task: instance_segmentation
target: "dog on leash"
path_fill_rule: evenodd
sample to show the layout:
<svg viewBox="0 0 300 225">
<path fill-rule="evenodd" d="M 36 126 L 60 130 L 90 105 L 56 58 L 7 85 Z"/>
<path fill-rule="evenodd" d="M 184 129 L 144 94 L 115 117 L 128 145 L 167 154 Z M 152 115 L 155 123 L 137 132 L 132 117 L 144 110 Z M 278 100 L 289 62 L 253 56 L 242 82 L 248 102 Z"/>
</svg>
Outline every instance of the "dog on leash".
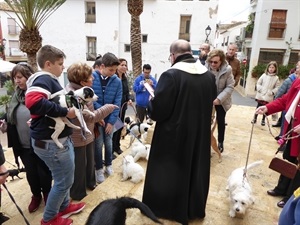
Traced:
<svg viewBox="0 0 300 225">
<path fill-rule="evenodd" d="M 217 125 L 217 122 L 215 112 L 215 108 L 213 107 L 211 122 L 211 146 L 213 149 L 218 155 L 218 162 L 222 162 L 222 158 L 221 153 L 218 147 L 216 137 L 215 139 L 214 133 L 213 135 L 215 129 Z"/>
<path fill-rule="evenodd" d="M 130 181 L 134 183 L 138 183 L 142 181 L 144 179 L 145 173 L 143 167 L 141 166 L 137 163 L 135 163 L 133 158 L 132 155 L 126 155 L 123 159 L 123 176 L 121 180 L 121 181 L 125 181 L 129 179 L 130 177 Z"/>
<path fill-rule="evenodd" d="M 127 125 L 126 134 L 124 135 L 130 134 L 130 140 L 129 145 L 127 148 L 131 147 L 132 144 L 135 138 L 139 138 L 147 132 L 151 125 L 144 123 L 134 122 L 131 117 L 126 117 L 124 120 L 124 121 Z"/>
<path fill-rule="evenodd" d="M 149 153 L 150 151 L 151 145 L 147 144 L 144 145 L 144 144 L 138 141 L 133 143 L 131 147 L 131 154 L 134 158 L 134 162 L 137 162 L 140 158 L 144 158 L 148 160 Z"/>
<path fill-rule="evenodd" d="M 241 167 L 234 170 L 233 170 L 227 181 L 227 185 L 226 190 L 230 191 L 229 192 L 230 204 L 230 209 L 229 213 L 230 217 L 235 217 L 237 212 L 238 213 L 244 215 L 247 209 L 251 205 L 254 203 L 254 198 L 252 194 L 252 189 L 249 182 L 243 167 Z M 264 160 L 259 160 L 261 161 L 256 161 L 252 163 L 247 166 L 246 171 L 262 164 Z"/>
<path fill-rule="evenodd" d="M 61 133 L 66 125 L 74 129 L 81 129 L 82 126 L 82 128 L 84 132 L 92 134 L 91 133 L 91 132 L 88 128 L 83 118 L 82 114 L 86 114 L 89 115 L 94 116 L 94 113 L 86 109 L 83 109 L 84 105 L 86 102 L 95 101 L 98 99 L 97 95 L 95 94 L 93 89 L 87 86 L 86 86 L 77 90 L 68 92 L 67 94 L 61 94 L 54 97 L 50 100 L 58 104 L 63 107 L 70 108 L 74 108 L 75 110 L 75 114 L 79 121 L 81 126 L 81 127 L 75 125 L 70 122 L 66 117 L 58 117 L 56 118 L 52 117 L 48 117 L 55 121 L 55 127 L 49 127 L 55 130 L 51 136 L 51 137 L 55 143 L 56 143 L 59 148 L 63 148 L 63 145 L 59 142 L 58 138 Z"/>
<path fill-rule="evenodd" d="M 24 167 L 16 169 L 10 169 L 8 170 L 9 174 L 9 175 L 12 179 L 13 182 L 15 176 L 19 178 L 19 179 L 24 179 L 20 177 L 19 177 L 19 173 L 23 172 L 27 172 L 26 171 Z"/>
<path fill-rule="evenodd" d="M 156 223 L 162 224 L 161 223 L 148 206 L 136 199 L 128 197 L 120 197 L 122 198 L 110 199 L 106 200 L 100 203 L 97 207 L 93 209 L 89 216 L 85 225 L 125 225 L 126 219 L 126 209 L 133 208 L 138 208 L 141 212 L 143 214 L 149 218 Z"/>
</svg>

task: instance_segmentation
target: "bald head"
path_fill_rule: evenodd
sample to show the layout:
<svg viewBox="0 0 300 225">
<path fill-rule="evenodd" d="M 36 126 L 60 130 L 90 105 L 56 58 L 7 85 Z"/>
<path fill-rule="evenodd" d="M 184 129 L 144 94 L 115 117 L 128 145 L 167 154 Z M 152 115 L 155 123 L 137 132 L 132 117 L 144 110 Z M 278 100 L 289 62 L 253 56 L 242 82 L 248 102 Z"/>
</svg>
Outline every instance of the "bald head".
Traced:
<svg viewBox="0 0 300 225">
<path fill-rule="evenodd" d="M 170 53 L 172 53 L 176 55 L 176 56 L 188 53 L 191 53 L 191 48 L 190 44 L 186 40 L 180 39 L 175 41 L 171 44 L 170 49 Z"/>
</svg>

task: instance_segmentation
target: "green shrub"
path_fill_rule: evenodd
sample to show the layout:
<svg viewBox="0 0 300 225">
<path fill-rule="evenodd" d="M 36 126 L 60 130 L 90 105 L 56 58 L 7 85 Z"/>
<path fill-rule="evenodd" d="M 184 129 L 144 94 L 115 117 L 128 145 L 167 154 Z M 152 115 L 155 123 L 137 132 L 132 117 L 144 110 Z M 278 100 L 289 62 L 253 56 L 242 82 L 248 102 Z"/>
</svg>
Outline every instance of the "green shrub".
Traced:
<svg viewBox="0 0 300 225">
<path fill-rule="evenodd" d="M 286 79 L 289 75 L 289 71 L 296 66 L 294 65 L 278 65 L 278 75 L 279 79 Z M 264 73 L 267 66 L 267 64 L 257 64 L 252 70 L 252 74 L 251 74 L 253 78 L 258 78 Z"/>
</svg>

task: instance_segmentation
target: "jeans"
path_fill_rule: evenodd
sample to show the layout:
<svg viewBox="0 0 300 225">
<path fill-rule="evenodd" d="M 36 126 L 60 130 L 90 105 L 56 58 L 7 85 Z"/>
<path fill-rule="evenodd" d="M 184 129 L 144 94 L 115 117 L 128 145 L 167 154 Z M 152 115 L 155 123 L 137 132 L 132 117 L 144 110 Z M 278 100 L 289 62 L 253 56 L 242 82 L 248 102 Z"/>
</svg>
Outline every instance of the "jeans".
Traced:
<svg viewBox="0 0 300 225">
<path fill-rule="evenodd" d="M 59 212 L 64 210 L 68 206 L 70 202 L 70 189 L 73 183 L 74 179 L 74 171 L 75 167 L 74 162 L 74 149 L 73 144 L 69 136 L 63 144 L 64 148 L 62 149 L 58 148 L 56 144 L 52 141 L 47 141 L 43 149 L 34 145 L 36 140 L 32 139 L 32 144 L 34 151 L 45 163 L 51 171 L 54 182 L 53 186 L 48 196 L 47 203 L 45 207 L 44 213 L 43 217 L 44 221 L 48 221 L 54 218 Z"/>
<path fill-rule="evenodd" d="M 102 169 L 103 167 L 103 158 L 102 153 L 103 143 L 105 148 L 104 154 L 105 152 L 105 166 L 109 166 L 112 165 L 112 133 L 110 134 L 106 134 L 105 131 L 105 127 L 101 126 L 99 126 L 99 130 L 100 134 L 95 140 L 95 158 L 96 170 Z"/>
</svg>

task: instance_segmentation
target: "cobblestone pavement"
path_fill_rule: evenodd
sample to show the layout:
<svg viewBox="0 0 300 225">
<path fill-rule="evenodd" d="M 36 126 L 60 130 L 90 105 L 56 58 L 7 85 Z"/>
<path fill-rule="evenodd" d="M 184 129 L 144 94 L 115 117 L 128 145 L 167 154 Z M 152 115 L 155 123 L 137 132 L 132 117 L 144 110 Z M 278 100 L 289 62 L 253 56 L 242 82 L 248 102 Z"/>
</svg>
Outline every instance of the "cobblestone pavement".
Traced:
<svg viewBox="0 0 300 225">
<path fill-rule="evenodd" d="M 267 168 L 278 146 L 278 145 L 270 134 L 267 126 L 261 126 L 260 123 L 261 116 L 258 117 L 258 124 L 254 125 L 250 149 L 249 146 L 252 127 L 251 122 L 255 108 L 254 106 L 233 105 L 227 114 L 226 121 L 228 123 L 224 145 L 223 161 L 219 164 L 217 155 L 212 151 L 211 166 L 211 174 L 210 189 L 206 211 L 206 218 L 202 221 L 191 221 L 191 225 L 252 225 L 256 224 L 263 225 L 276 225 L 281 209 L 275 205 L 281 198 L 267 196 L 266 191 L 272 188 L 276 185 L 279 174 Z M 119 157 L 113 161 L 114 175 L 108 178 L 92 192 L 88 191 L 88 196 L 83 199 L 87 204 L 86 208 L 79 214 L 71 217 L 74 221 L 73 225 L 83 225 L 92 209 L 103 200 L 122 196 L 130 196 L 141 200 L 143 188 L 143 182 L 136 184 L 127 181 L 121 183 L 121 163 L 122 157 Z M 229 208 L 228 194 L 225 189 L 227 179 L 232 170 L 238 167 L 245 166 L 248 150 L 249 148 L 249 163 L 257 160 L 264 159 L 264 164 L 248 172 L 249 180 L 253 187 L 253 190 L 256 201 L 247 212 L 244 218 L 230 218 L 228 214 Z M 23 179 L 16 178 L 13 182 L 9 177 L 7 186 L 18 204 L 31 224 L 39 224 L 42 214 L 44 206 L 42 205 L 36 212 L 29 214 L 27 208 L 31 198 L 31 194 L 24 173 L 20 175 Z M 25 224 L 24 220 L 19 213 L 7 194 L 6 190 L 2 190 L 2 211 L 11 218 L 4 225 L 17 225 Z M 136 209 L 127 210 L 127 225 L 149 225 L 153 223 Z M 122 142 L 123 155 L 128 154 L 130 150 L 126 148 L 130 137 L 126 137 Z M 13 163 L 13 158 L 12 152 L 9 148 L 5 153 L 8 162 Z M 171 221 L 161 220 L 167 225 L 178 224 Z M 146 169 L 147 162 L 142 160 L 138 162 Z M 277 135 L 279 129 L 273 128 L 270 130 Z M 5 139 L 3 134 L 1 134 L 1 140 L 5 147 Z M 10 164 L 6 163 L 7 167 L 12 168 Z"/>
</svg>

